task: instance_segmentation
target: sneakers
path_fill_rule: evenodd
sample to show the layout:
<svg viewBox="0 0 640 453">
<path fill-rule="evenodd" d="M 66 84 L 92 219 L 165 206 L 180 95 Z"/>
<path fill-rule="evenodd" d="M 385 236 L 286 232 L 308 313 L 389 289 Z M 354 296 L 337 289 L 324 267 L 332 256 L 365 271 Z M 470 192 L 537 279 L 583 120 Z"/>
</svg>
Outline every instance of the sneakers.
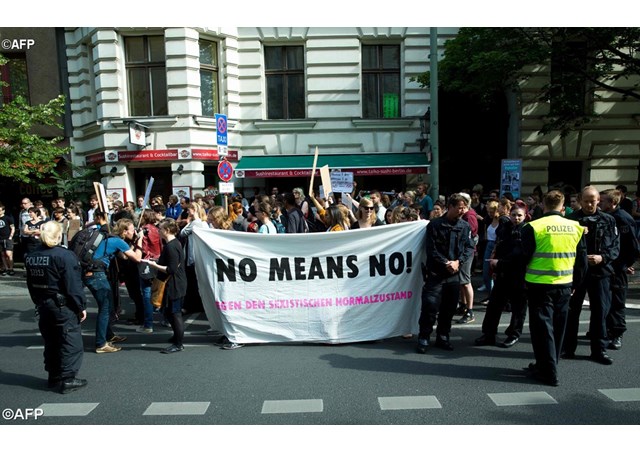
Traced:
<svg viewBox="0 0 640 453">
<path fill-rule="evenodd" d="M 141 326 L 136 329 L 136 332 L 141 333 L 153 333 L 153 328 L 147 328 L 143 326 Z"/>
<path fill-rule="evenodd" d="M 505 348 L 509 348 L 513 346 L 519 341 L 519 337 L 513 335 L 509 335 L 500 345 L 500 347 Z"/>
<path fill-rule="evenodd" d="M 232 350 L 240 348 L 244 346 L 244 344 L 240 344 L 232 342 L 231 342 L 224 344 L 222 347 L 222 349 L 227 350 Z"/>
<path fill-rule="evenodd" d="M 12 269 L 7 271 L 7 275 L 12 276 L 14 276 L 16 274 L 14 270 Z"/>
<path fill-rule="evenodd" d="M 7 275 L 7 271 L 5 270 L 1 270 L 0 272 L 0 276 L 5 276 Z"/>
<path fill-rule="evenodd" d="M 110 353 L 117 352 L 121 350 L 121 348 L 114 345 L 108 342 L 105 345 L 99 348 L 96 348 L 96 353 Z"/>
<path fill-rule="evenodd" d="M 123 342 L 127 340 L 127 337 L 115 335 L 107 342 L 112 343 L 116 343 Z"/>
<path fill-rule="evenodd" d="M 428 339 L 427 339 L 422 338 L 418 340 L 418 344 L 416 348 L 416 352 L 421 354 L 425 354 L 430 344 Z"/>
<path fill-rule="evenodd" d="M 168 354 L 182 351 L 183 349 L 184 351 L 184 346 L 180 345 L 181 346 L 176 345 L 172 345 L 167 348 L 160 351 L 161 353 Z"/>
<path fill-rule="evenodd" d="M 614 337 L 610 342 L 608 346 L 608 349 L 613 350 L 620 350 L 622 345 L 621 341 L 622 339 L 622 337 Z"/>
<path fill-rule="evenodd" d="M 487 287 L 484 285 L 480 286 L 482 287 L 477 288 L 477 291 L 483 292 L 487 291 Z"/>
<path fill-rule="evenodd" d="M 456 322 L 459 324 L 465 324 L 470 323 L 475 321 L 475 317 L 472 310 L 467 310 L 467 312 Z"/>
</svg>

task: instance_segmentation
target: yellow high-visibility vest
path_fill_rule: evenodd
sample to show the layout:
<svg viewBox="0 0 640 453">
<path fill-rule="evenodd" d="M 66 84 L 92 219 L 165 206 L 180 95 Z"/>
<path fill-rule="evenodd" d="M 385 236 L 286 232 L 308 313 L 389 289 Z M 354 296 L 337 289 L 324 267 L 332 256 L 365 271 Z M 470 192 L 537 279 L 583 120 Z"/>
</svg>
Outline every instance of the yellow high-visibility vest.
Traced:
<svg viewBox="0 0 640 453">
<path fill-rule="evenodd" d="M 530 283 L 541 284 L 565 284 L 572 283 L 573 271 L 576 255 L 576 247 L 582 236 L 584 229 L 578 222 L 567 219 L 559 215 L 549 215 L 528 223 L 533 228 L 536 245 L 536 250 L 526 270 L 525 280 Z"/>
</svg>

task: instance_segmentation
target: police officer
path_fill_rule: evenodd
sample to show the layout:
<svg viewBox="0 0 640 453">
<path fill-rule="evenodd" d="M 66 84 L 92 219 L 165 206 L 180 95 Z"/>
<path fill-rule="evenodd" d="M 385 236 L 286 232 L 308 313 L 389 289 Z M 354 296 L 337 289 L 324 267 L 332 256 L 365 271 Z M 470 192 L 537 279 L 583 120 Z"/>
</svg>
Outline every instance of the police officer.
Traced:
<svg viewBox="0 0 640 453">
<path fill-rule="evenodd" d="M 452 320 L 457 307 L 461 284 L 460 275 L 460 269 L 469 261 L 473 259 L 474 245 L 471 239 L 471 232 L 469 224 L 461 219 L 468 204 L 466 198 L 459 194 L 453 194 L 448 201 L 448 210 L 445 215 L 430 222 L 427 226 L 426 248 L 427 254 L 427 278 L 422 295 L 422 309 L 419 321 L 419 333 L 417 353 L 425 354 L 430 344 L 430 338 L 437 317 L 437 325 L 435 346 L 445 350 L 454 350 L 449 341 L 449 336 Z"/>
<path fill-rule="evenodd" d="M 610 278 L 614 274 L 613 261 L 618 257 L 620 250 L 620 240 L 616 226 L 615 219 L 610 215 L 597 208 L 601 196 L 594 186 L 588 186 L 583 189 L 581 196 L 581 209 L 571 214 L 571 218 L 578 221 L 586 229 L 585 234 L 588 258 L 588 270 L 584 280 L 579 285 L 571 298 L 565 344 L 563 357 L 568 359 L 575 358 L 580 315 L 585 294 L 589 294 L 590 317 L 589 330 L 590 334 L 591 352 L 590 359 L 600 364 L 609 365 L 614 361 L 605 353 L 609 343 L 606 326 L 606 320 L 611 304 L 611 297 Z"/>
<path fill-rule="evenodd" d="M 614 272 L 611 278 L 611 307 L 606 320 L 607 330 L 610 341 L 607 349 L 619 350 L 622 345 L 622 335 L 626 331 L 625 312 L 625 306 L 628 284 L 628 275 L 635 273 L 633 266 L 640 255 L 640 245 L 636 236 L 636 224 L 634 218 L 624 210 L 620 208 L 621 192 L 614 189 L 610 189 L 601 193 L 600 204 L 600 209 L 614 217 L 620 238 L 620 254 L 612 263 Z"/>
<path fill-rule="evenodd" d="M 583 278 L 587 267 L 586 246 L 583 236 L 583 228 L 576 222 L 564 218 L 561 211 L 564 203 L 564 196 L 561 191 L 551 190 L 543 198 L 544 216 L 527 224 L 522 230 L 522 244 L 524 260 L 527 264 L 525 276 L 526 288 L 529 310 L 531 340 L 536 363 L 531 363 L 528 368 L 533 378 L 548 385 L 558 386 L 557 366 L 564 337 L 572 290 Z"/>
<path fill-rule="evenodd" d="M 44 224 L 41 235 L 42 244 L 34 251 L 26 256 L 25 261 L 27 284 L 30 295 L 37 308 L 39 319 L 39 328 L 45 343 L 44 355 L 45 369 L 49 375 L 48 380 L 49 388 L 58 387 L 61 393 L 68 393 L 88 385 L 87 381 L 76 377 L 83 359 L 83 344 L 80 323 L 86 319 L 86 301 L 81 282 L 80 265 L 75 254 L 59 245 L 62 239 L 62 228 L 59 223 L 52 221 Z"/>
</svg>

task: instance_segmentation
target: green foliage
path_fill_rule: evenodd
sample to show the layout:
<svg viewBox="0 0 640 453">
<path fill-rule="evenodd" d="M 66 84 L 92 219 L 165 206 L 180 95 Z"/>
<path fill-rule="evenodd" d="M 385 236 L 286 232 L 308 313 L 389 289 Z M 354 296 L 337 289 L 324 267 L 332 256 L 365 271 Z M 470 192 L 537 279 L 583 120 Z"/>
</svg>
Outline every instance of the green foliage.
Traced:
<svg viewBox="0 0 640 453">
<path fill-rule="evenodd" d="M 457 36 L 445 44 L 445 55 L 439 66 L 439 81 L 441 89 L 467 94 L 487 103 L 503 95 L 508 90 L 519 90 L 519 84 L 529 78 L 529 73 L 523 69 L 528 66 L 543 65 L 548 68 L 553 63 L 554 75 L 540 91 L 538 100 L 545 101 L 553 100 L 551 113 L 546 118 L 542 133 L 558 129 L 564 134 L 590 121 L 594 115 L 584 106 L 585 90 L 595 87 L 604 88 L 622 94 L 623 98 L 640 99 L 640 90 L 638 84 L 629 87 L 628 81 L 623 89 L 615 84 L 618 80 L 640 75 L 640 28 L 461 28 Z M 424 87 L 429 87 L 429 72 L 414 79 Z"/>
<path fill-rule="evenodd" d="M 0 174 L 16 181 L 28 183 L 34 180 L 40 180 L 52 173 L 56 164 L 56 158 L 69 152 L 69 148 L 58 145 L 64 137 L 44 137 L 34 131 L 37 126 L 48 126 L 61 129 L 60 119 L 64 113 L 65 100 L 62 95 L 44 104 L 32 106 L 21 96 L 17 96 L 12 102 L 0 105 Z M 6 64 L 6 59 L 0 55 L 0 65 Z"/>
<path fill-rule="evenodd" d="M 51 189 L 56 192 L 59 196 L 63 196 L 67 199 L 82 199 L 82 201 L 88 201 L 88 194 L 93 193 L 93 181 L 95 181 L 98 173 L 98 169 L 84 166 L 76 166 L 68 161 L 66 166 L 59 170 L 55 168 L 52 172 L 52 177 L 53 183 L 44 183 L 40 185 L 44 189 Z"/>
</svg>

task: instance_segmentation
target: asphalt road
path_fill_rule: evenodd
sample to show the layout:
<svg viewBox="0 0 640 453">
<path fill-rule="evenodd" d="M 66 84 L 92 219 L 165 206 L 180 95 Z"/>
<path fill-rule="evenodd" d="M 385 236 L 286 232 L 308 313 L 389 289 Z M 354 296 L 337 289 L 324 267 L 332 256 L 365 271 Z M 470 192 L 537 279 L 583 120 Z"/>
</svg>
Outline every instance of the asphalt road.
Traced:
<svg viewBox="0 0 640 453">
<path fill-rule="evenodd" d="M 637 425 L 640 417 L 640 280 L 632 280 L 627 318 L 628 328 L 621 351 L 610 351 L 615 363 L 608 367 L 588 361 L 588 341 L 582 336 L 577 353 L 583 358 L 560 363 L 560 387 L 547 387 L 527 378 L 522 368 L 533 360 L 528 330 L 518 344 L 510 349 L 472 346 L 474 338 L 479 337 L 484 308 L 476 308 L 476 323 L 454 326 L 451 340 L 456 350 L 450 352 L 433 349 L 426 355 L 415 354 L 415 339 L 393 338 L 375 342 L 340 345 L 294 344 L 254 345 L 227 352 L 214 343 L 219 334 L 211 333 L 204 313 L 187 318 L 186 350 L 169 356 L 158 352 L 167 345 L 170 329 L 157 326 L 153 334 L 135 333 L 135 326 L 117 323 L 115 333 L 129 337 L 120 353 L 98 355 L 93 352 L 96 303 L 89 295 L 89 316 L 84 325 L 85 353 L 80 376 L 90 382 L 86 388 L 64 396 L 48 389 L 42 362 L 43 348 L 21 270 L 14 278 L 2 277 L 0 286 L 0 408 L 4 410 L 0 430 L 4 435 L 11 426 L 120 425 L 154 425 L 225 426 L 223 433 L 235 432 L 242 438 L 250 426 L 262 433 L 266 426 L 311 427 L 359 426 L 387 428 L 391 426 L 419 427 L 441 425 L 525 426 L 548 425 L 593 425 L 587 432 L 605 425 Z M 124 319 L 128 318 L 133 305 L 123 296 Z M 589 310 L 582 311 L 581 334 L 586 331 Z M 503 315 L 501 331 L 507 326 L 507 315 Z"/>
</svg>

